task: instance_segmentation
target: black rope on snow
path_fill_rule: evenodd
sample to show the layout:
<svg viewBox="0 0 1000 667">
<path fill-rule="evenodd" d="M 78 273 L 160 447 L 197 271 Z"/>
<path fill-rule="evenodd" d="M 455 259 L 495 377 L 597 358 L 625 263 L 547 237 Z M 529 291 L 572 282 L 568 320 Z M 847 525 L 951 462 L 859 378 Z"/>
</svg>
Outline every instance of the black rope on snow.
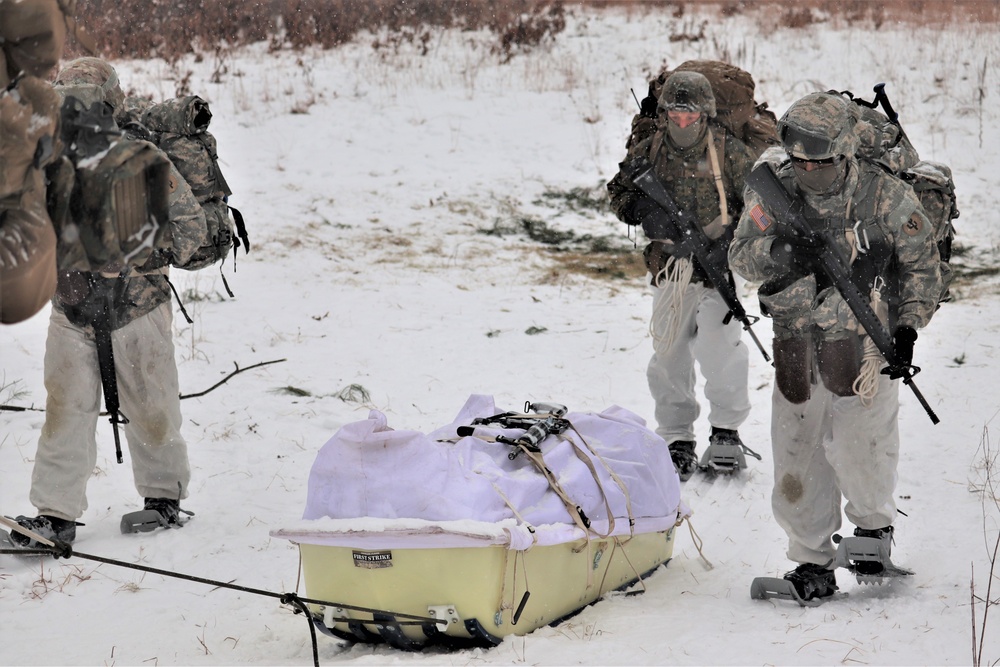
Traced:
<svg viewBox="0 0 1000 667">
<path fill-rule="evenodd" d="M 312 644 L 314 666 L 319 667 L 318 648 L 315 627 L 308 609 L 298 596 L 294 593 L 286 593 L 281 598 L 281 604 L 294 605 L 304 614 L 309 626 L 310 635 Z"/>
<path fill-rule="evenodd" d="M 389 624 L 398 626 L 409 625 L 437 624 L 444 622 L 440 619 L 399 612 L 393 612 L 330 601 L 299 597 L 296 593 L 280 593 L 179 573 L 75 551 L 71 545 L 56 540 L 52 547 L 0 549 L 0 555 L 51 555 L 55 558 L 69 558 L 74 556 L 112 565 L 170 577 L 277 599 L 283 604 L 291 605 L 304 614 L 309 624 L 315 667 L 319 667 L 318 648 L 314 624 L 306 604 L 329 606 L 370 614 L 374 620 L 375 614 L 406 618 L 411 620 L 395 620 Z"/>
</svg>

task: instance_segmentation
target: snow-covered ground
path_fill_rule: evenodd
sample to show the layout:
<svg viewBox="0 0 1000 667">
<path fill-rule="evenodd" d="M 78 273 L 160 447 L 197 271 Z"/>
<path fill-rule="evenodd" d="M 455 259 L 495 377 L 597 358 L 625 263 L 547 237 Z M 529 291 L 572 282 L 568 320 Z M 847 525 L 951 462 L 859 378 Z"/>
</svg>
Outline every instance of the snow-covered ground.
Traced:
<svg viewBox="0 0 1000 667">
<path fill-rule="evenodd" d="M 921 157 L 951 164 L 959 190 L 961 263 L 990 271 L 1000 250 L 998 35 L 996 25 L 923 28 L 886 24 L 880 29 L 824 23 L 793 31 L 747 15 L 727 18 L 575 10 L 553 46 L 499 65 L 482 33 L 436 33 L 428 55 L 373 50 L 366 38 L 335 51 L 271 54 L 262 44 L 219 62 L 116 62 L 125 89 L 162 99 L 175 94 L 175 80 L 191 71 L 190 89 L 211 101 L 223 167 L 248 224 L 253 247 L 228 277 L 237 299 L 226 298 L 216 270 L 173 275 L 195 324 L 174 317 L 182 392 L 202 392 L 239 367 L 282 361 L 238 374 L 205 396 L 182 401 L 194 475 L 187 507 L 198 514 L 184 529 L 122 537 L 119 515 L 139 508 L 128 465 L 115 464 L 110 426 L 101 419 L 99 458 L 76 546 L 82 552 L 276 592 L 296 589 L 297 548 L 268 532 L 301 517 L 310 465 L 319 449 L 339 427 L 380 409 L 393 427 L 428 431 L 451 421 L 470 393 L 493 394 L 498 405 L 516 409 L 526 401 L 556 401 L 583 412 L 619 405 L 652 419 L 644 371 L 651 348 L 646 280 L 584 277 L 522 234 L 483 234 L 484 230 L 514 230 L 523 218 L 579 234 L 612 235 L 620 248 L 633 246 L 610 212 L 569 206 L 577 189 L 599 196 L 622 156 L 629 122 L 651 72 L 693 58 L 726 58 L 753 71 L 759 94 L 779 115 L 799 96 L 818 89 L 850 89 L 865 97 L 882 81 Z M 489 650 L 407 652 L 318 638 L 321 664 L 965 664 L 972 661 L 971 585 L 984 597 L 1000 516 L 995 492 L 983 494 L 987 460 L 995 465 L 1000 306 L 996 281 L 987 276 L 955 290 L 959 298 L 944 306 L 917 342 L 918 384 L 942 420 L 934 427 L 905 388 L 902 399 L 896 559 L 918 574 L 894 586 L 862 587 L 841 570 L 838 581 L 849 596 L 815 609 L 749 599 L 750 579 L 787 571 L 783 534 L 771 518 L 769 432 L 772 370 L 751 347 L 752 415 L 742 430 L 744 441 L 765 456 L 737 478 L 694 478 L 682 487 L 707 565 L 685 526 L 678 535 L 673 561 L 648 579 L 644 596 L 612 595 L 559 626 L 544 628 Z M 307 623 L 275 600 L 81 560 L 22 560 L 0 555 L 2 664 L 311 664 Z M 0 403 L 43 408 L 42 364 L 47 318 L 45 311 L 25 323 L 0 329 Z M 0 514 L 34 513 L 27 499 L 42 411 L 4 412 L 0 412 Z M 1000 659 L 996 608 L 985 629 L 984 663 Z M 670 34 L 696 34 L 704 24 L 703 39 L 670 41 Z M 767 346 L 770 326 L 765 319 L 755 328 Z M 974 624 L 983 636 L 981 599 Z M 702 451 L 709 426 L 698 423 Z M 744 302 L 757 312 L 752 288 Z"/>
</svg>

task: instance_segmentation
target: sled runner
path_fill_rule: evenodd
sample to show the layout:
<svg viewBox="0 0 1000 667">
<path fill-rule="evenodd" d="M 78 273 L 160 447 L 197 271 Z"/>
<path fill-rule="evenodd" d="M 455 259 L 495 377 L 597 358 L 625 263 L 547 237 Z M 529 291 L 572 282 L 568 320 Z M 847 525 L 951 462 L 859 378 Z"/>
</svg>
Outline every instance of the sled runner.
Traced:
<svg viewBox="0 0 1000 667">
<path fill-rule="evenodd" d="M 328 634 L 351 641 L 384 642 L 410 651 L 429 643 L 492 646 L 508 635 L 521 635 L 574 614 L 610 591 L 627 588 L 671 559 L 675 524 L 691 512 L 680 501 L 679 482 L 664 442 L 635 415 L 616 406 L 598 414 L 569 412 L 552 404 L 528 405 L 524 413 L 499 412 L 489 396 L 472 396 L 454 422 L 429 434 L 390 429 L 383 414 L 373 410 L 368 420 L 346 425 L 320 450 L 310 475 L 308 498 L 303 520 L 270 533 L 298 544 L 307 596 L 315 600 L 333 600 L 368 611 L 310 604 L 314 624 Z"/>
</svg>

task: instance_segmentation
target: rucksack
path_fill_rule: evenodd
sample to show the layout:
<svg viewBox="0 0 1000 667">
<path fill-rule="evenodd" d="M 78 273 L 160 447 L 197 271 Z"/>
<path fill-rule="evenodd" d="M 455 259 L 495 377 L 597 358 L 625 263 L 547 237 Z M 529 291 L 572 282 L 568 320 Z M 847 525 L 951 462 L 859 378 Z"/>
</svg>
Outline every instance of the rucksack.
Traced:
<svg viewBox="0 0 1000 667">
<path fill-rule="evenodd" d="M 60 139 L 65 148 L 63 154 L 45 170 L 47 181 L 46 206 L 57 233 L 59 248 L 59 268 L 63 270 L 117 273 L 127 266 L 142 266 L 167 233 L 170 165 L 165 156 L 148 143 L 124 138 L 118 130 L 107 106 L 99 102 L 88 106 L 78 98 L 67 96 L 61 108 Z"/>
<path fill-rule="evenodd" d="M 850 91 L 838 91 L 842 95 L 855 103 L 859 119 L 855 127 L 859 140 L 858 156 L 879 166 L 902 179 L 912 187 L 932 225 L 941 261 L 941 270 L 944 287 L 942 301 L 948 300 L 948 287 L 953 277 L 950 265 L 955 230 L 953 221 L 959 217 L 953 177 L 950 167 L 940 163 L 921 160 L 898 121 L 898 117 L 888 100 L 883 83 L 874 87 L 875 97 L 871 102 L 855 97 Z"/>
<path fill-rule="evenodd" d="M 673 71 L 691 71 L 699 73 L 706 77 L 711 85 L 716 104 L 716 116 L 713 120 L 746 144 L 755 158 L 769 147 L 778 144 L 776 115 L 767 108 L 767 104 L 755 102 L 755 83 L 750 73 L 738 67 L 721 61 L 705 60 L 691 60 L 683 63 L 673 70 L 666 69 L 650 81 L 647 97 L 640 103 L 640 112 L 633 118 L 632 128 L 627 147 L 632 146 L 655 132 L 658 101 L 662 87 Z"/>
<path fill-rule="evenodd" d="M 232 193 L 219 165 L 216 139 L 208 130 L 212 116 L 208 103 L 200 97 L 192 95 L 146 106 L 141 115 L 141 124 L 150 132 L 149 139 L 165 153 L 188 184 L 205 213 L 211 242 L 198 249 L 188 262 L 178 268 L 195 271 L 224 261 L 232 248 L 238 249 L 241 245 L 249 253 L 249 240 L 242 214 L 228 205 L 228 198 Z"/>
</svg>

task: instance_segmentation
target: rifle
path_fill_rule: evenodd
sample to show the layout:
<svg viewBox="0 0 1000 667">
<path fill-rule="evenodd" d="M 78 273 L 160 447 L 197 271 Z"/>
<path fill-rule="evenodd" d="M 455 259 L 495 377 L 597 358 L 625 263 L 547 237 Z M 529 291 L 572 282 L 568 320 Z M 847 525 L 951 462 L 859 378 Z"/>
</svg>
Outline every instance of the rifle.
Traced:
<svg viewBox="0 0 1000 667">
<path fill-rule="evenodd" d="M 109 415 L 109 420 L 112 426 L 115 445 L 117 463 L 123 463 L 123 459 L 118 428 L 118 424 L 127 424 L 128 420 L 120 411 L 116 372 L 111 334 L 111 315 L 112 311 L 111 294 L 105 292 L 101 297 L 100 309 L 92 324 L 95 336 L 95 342 L 106 409 Z"/>
<path fill-rule="evenodd" d="M 119 278 L 109 285 L 109 280 L 87 272 L 86 277 L 90 291 L 80 303 L 65 307 L 66 314 L 70 321 L 79 326 L 89 325 L 93 328 L 105 406 L 113 431 L 117 463 L 123 463 L 118 425 L 127 424 L 129 420 L 121 413 L 112 340 L 113 320 L 115 313 L 113 302 L 120 297 L 125 283 Z"/>
<path fill-rule="evenodd" d="M 675 232 L 672 237 L 679 255 L 691 255 L 722 298 L 729 310 L 722 323 L 727 324 L 735 317 L 743 326 L 767 362 L 772 360 L 751 328 L 760 318 L 748 315 L 740 302 L 728 270 L 724 268 L 724 257 L 719 256 L 720 247 L 712 248 L 712 242 L 707 238 L 690 213 L 680 209 L 656 175 L 649 160 L 641 156 L 621 165 L 622 174 L 659 206 L 666 219 L 667 227 Z"/>
<path fill-rule="evenodd" d="M 890 376 L 899 376 L 912 391 L 934 425 L 939 423 L 939 419 L 913 381 L 912 377 L 921 370 L 917 366 L 900 364 L 895 355 L 891 336 L 882 323 L 859 288 L 852 282 L 850 272 L 841 260 L 829 235 L 812 227 L 809 223 L 801 201 L 792 197 L 779 180 L 770 164 L 763 163 L 754 168 L 746 180 L 746 184 L 764 200 L 777 218 L 789 224 L 798 235 L 823 247 L 816 260 L 817 266 L 837 289 L 861 325 L 868 334 L 887 363 Z"/>
</svg>

